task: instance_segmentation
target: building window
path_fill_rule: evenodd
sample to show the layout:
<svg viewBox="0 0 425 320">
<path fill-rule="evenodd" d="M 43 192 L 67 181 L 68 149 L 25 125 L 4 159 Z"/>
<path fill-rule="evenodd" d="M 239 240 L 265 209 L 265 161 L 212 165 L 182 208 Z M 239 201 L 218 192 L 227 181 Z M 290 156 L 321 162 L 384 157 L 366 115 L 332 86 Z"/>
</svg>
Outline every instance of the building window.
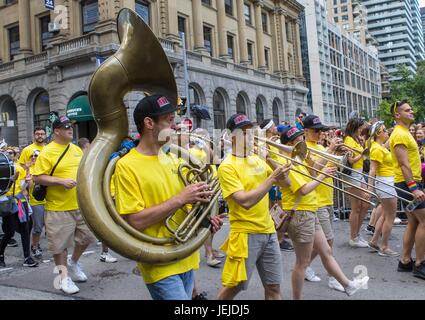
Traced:
<svg viewBox="0 0 425 320">
<path fill-rule="evenodd" d="M 338 14 L 338 8 L 334 8 L 334 14 Z"/>
<path fill-rule="evenodd" d="M 292 42 L 291 24 L 290 24 L 287 22 L 285 22 L 286 36 L 288 42 Z"/>
<path fill-rule="evenodd" d="M 252 25 L 251 12 L 251 8 L 250 4 L 246 3 L 244 5 L 244 12 L 245 20 L 246 24 Z"/>
<path fill-rule="evenodd" d="M 270 64 L 270 56 L 269 58 L 270 53 L 270 49 L 266 48 L 264 49 L 264 53 L 266 68 L 269 69 L 270 67 L 269 62 Z"/>
<path fill-rule="evenodd" d="M 187 38 L 188 40 L 186 29 L 186 18 L 181 16 L 178 16 L 178 30 L 180 37 L 182 32 L 183 34 L 184 32 L 185 42 L 185 47 L 187 50 L 188 46 L 188 43 Z"/>
<path fill-rule="evenodd" d="M 90 32 L 94 30 L 99 18 L 98 1 L 96 0 L 86 0 L 81 2 L 82 20 L 82 24 L 83 34 Z"/>
<path fill-rule="evenodd" d="M 338 17 L 334 17 L 334 22 L 337 23 L 338 23 Z"/>
<path fill-rule="evenodd" d="M 347 5 L 345 5 L 341 7 L 341 12 L 343 13 L 348 12 L 348 8 Z"/>
<path fill-rule="evenodd" d="M 42 91 L 42 92 L 38 94 L 34 101 L 34 120 L 33 118 L 34 127 L 42 127 L 44 128 L 49 125 L 49 115 L 50 111 L 49 100 L 49 96 L 47 92 L 46 91 Z"/>
<path fill-rule="evenodd" d="M 211 0 L 202 0 L 202 3 L 206 5 L 211 6 Z"/>
<path fill-rule="evenodd" d="M 262 12 L 261 15 L 262 20 L 262 24 L 263 32 L 268 33 L 268 16 L 266 12 Z"/>
<path fill-rule="evenodd" d="M 227 43 L 228 51 L 227 49 L 228 55 L 231 59 L 234 59 L 234 37 L 231 35 L 227 35 Z"/>
<path fill-rule="evenodd" d="M 225 0 L 225 13 L 229 15 L 233 16 L 233 0 Z"/>
<path fill-rule="evenodd" d="M 214 124 L 214 128 L 217 129 L 224 129 L 225 127 L 225 101 L 223 95 L 217 90 L 216 90 L 213 95 L 213 104 Z"/>
<path fill-rule="evenodd" d="M 138 15 L 143 19 L 146 24 L 150 25 L 150 3 L 146 0 L 136 0 L 135 5 L 135 10 Z"/>
<path fill-rule="evenodd" d="M 238 94 L 236 101 L 236 113 L 239 113 L 246 114 L 246 106 L 245 100 L 241 94 Z"/>
<path fill-rule="evenodd" d="M 343 15 L 342 17 L 342 21 L 348 21 L 348 15 Z"/>
<path fill-rule="evenodd" d="M 338 4 L 338 0 L 333 0 L 333 4 L 336 5 Z"/>
<path fill-rule="evenodd" d="M 257 123 L 260 124 L 264 121 L 264 111 L 262 102 L 260 98 L 257 98 L 256 103 L 256 113 Z"/>
<path fill-rule="evenodd" d="M 206 49 L 210 54 L 210 56 L 213 56 L 212 41 L 212 29 L 209 27 L 205 26 L 203 27 L 204 41 L 204 46 Z"/>
<path fill-rule="evenodd" d="M 13 60 L 14 56 L 18 55 L 19 53 L 20 46 L 19 31 L 19 26 L 15 26 L 17 27 L 10 28 L 8 31 L 9 37 L 9 48 L 10 60 Z"/>
<path fill-rule="evenodd" d="M 41 42 L 40 40 L 41 46 L 41 51 L 45 51 L 47 47 L 48 41 L 52 36 L 52 35 L 48 30 L 48 25 L 50 22 L 50 15 L 46 15 L 48 16 L 41 17 L 40 20 L 40 30 Z"/>
<path fill-rule="evenodd" d="M 247 43 L 248 58 L 249 64 L 252 65 L 253 63 L 253 44 L 250 42 Z"/>
<path fill-rule="evenodd" d="M 5 5 L 7 5 L 12 4 L 17 2 L 17 0 L 5 0 Z"/>
</svg>

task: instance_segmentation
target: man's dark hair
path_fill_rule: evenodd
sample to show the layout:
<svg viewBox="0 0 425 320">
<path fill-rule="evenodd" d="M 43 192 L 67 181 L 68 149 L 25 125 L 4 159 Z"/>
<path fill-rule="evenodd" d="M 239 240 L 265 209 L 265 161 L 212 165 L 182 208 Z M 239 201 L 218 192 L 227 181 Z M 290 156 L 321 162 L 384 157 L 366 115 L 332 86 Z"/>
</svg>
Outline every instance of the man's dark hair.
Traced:
<svg viewBox="0 0 425 320">
<path fill-rule="evenodd" d="M 35 132 L 43 130 L 45 133 L 45 129 L 42 127 L 38 126 L 34 128 L 33 134 L 35 134 Z"/>
<path fill-rule="evenodd" d="M 355 136 L 356 131 L 363 125 L 364 125 L 365 121 L 363 119 L 359 118 L 351 118 L 347 124 L 345 132 L 345 135 L 356 139 Z"/>
<path fill-rule="evenodd" d="M 400 101 L 396 101 L 391 107 L 391 114 L 394 116 L 397 109 L 403 105 L 409 103 L 408 100 L 402 100 Z"/>
<path fill-rule="evenodd" d="M 139 134 L 142 135 L 142 133 L 144 129 L 144 118 L 140 123 L 136 123 L 136 127 Z M 159 116 L 154 116 L 149 118 L 152 118 L 154 122 L 158 122 Z"/>
<path fill-rule="evenodd" d="M 265 120 L 264 119 L 260 125 L 261 130 L 262 129 L 273 119 L 266 119 Z"/>
</svg>

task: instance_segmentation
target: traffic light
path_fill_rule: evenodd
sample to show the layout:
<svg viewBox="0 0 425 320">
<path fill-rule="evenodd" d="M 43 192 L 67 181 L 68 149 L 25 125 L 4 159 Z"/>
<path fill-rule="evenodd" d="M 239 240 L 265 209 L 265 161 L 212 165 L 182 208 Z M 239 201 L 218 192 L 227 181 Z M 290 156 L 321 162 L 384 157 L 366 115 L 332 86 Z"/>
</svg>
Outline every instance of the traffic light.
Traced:
<svg viewBox="0 0 425 320">
<path fill-rule="evenodd" d="M 177 114 L 180 116 L 182 116 L 186 114 L 186 110 L 187 110 L 186 104 L 187 98 L 185 97 L 178 97 L 177 100 Z"/>
</svg>

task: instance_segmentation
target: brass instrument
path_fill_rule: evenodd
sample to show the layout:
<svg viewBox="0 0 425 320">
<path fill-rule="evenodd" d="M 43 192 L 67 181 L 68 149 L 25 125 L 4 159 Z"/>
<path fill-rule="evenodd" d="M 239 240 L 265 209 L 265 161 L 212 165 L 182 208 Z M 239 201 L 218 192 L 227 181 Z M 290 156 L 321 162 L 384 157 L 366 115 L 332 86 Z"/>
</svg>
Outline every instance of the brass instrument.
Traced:
<svg viewBox="0 0 425 320">
<path fill-rule="evenodd" d="M 168 238 L 157 238 L 149 236 L 135 229 L 126 222 L 117 211 L 110 193 L 110 181 L 118 158 L 109 161 L 110 155 L 117 150 L 122 140 L 126 138 L 128 131 L 127 111 L 123 102 L 125 94 L 135 89 L 150 94 L 163 94 L 172 104 L 177 105 L 177 88 L 173 72 L 163 48 L 151 30 L 136 13 L 124 7 L 119 13 L 117 19 L 118 34 L 121 44 L 117 52 L 106 60 L 93 74 L 89 87 L 89 95 L 91 107 L 98 129 L 98 133 L 90 149 L 83 157 L 78 173 L 77 198 L 83 217 L 95 235 L 113 250 L 126 257 L 136 261 L 154 264 L 165 264 L 182 259 L 190 255 L 202 245 L 210 234 L 210 226 L 201 225 L 211 209 L 209 205 L 203 206 L 196 204 L 183 224 L 175 229 L 169 223 L 168 227 L 177 232 Z M 169 152 L 185 156 L 189 161 L 191 173 L 184 181 L 188 183 L 201 179 L 213 182 L 210 178 L 209 171 L 184 149 L 170 144 Z M 217 191 L 210 203 L 219 196 Z M 216 192 L 216 183 L 212 185 Z M 194 230 L 189 230 L 192 224 Z"/>
</svg>

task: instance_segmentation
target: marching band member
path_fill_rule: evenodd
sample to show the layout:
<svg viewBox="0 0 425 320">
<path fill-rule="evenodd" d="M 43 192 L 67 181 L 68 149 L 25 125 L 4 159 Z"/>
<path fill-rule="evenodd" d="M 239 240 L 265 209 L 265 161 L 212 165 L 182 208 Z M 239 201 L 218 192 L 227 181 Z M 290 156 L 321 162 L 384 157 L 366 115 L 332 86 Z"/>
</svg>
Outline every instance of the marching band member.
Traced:
<svg viewBox="0 0 425 320">
<path fill-rule="evenodd" d="M 227 254 L 222 276 L 222 287 L 217 298 L 223 300 L 232 299 L 242 290 L 246 290 L 253 272 L 256 266 L 265 291 L 265 299 L 281 299 L 280 284 L 283 277 L 282 260 L 275 228 L 269 210 L 269 203 L 268 192 L 274 183 L 289 184 L 286 173 L 288 169 L 280 165 L 274 172 L 259 156 L 252 154 L 253 146 L 253 124 L 245 114 L 234 114 L 227 122 L 227 129 L 231 130 L 232 146 L 232 153 L 225 158 L 218 169 L 218 175 L 224 198 L 228 201 L 230 229 L 229 237 L 222 248 Z"/>
<path fill-rule="evenodd" d="M 154 237 L 162 238 L 172 236 L 165 225 L 165 219 L 176 212 L 174 219 L 179 223 L 185 216 L 181 208 L 186 205 L 198 202 L 207 203 L 211 194 L 208 184 L 204 182 L 189 185 L 185 187 L 178 174 L 179 159 L 173 155 L 163 151 L 158 137 L 161 131 L 169 129 L 174 125 L 175 113 L 176 109 L 163 95 L 152 95 L 142 99 L 136 106 L 133 116 L 138 131 L 141 136 L 138 145 L 117 162 L 115 173 L 116 201 L 117 210 L 132 227 Z M 164 265 L 157 265 L 146 263 L 139 263 L 138 267 L 151 295 L 154 300 L 191 300 L 194 283 L 194 269 L 199 268 L 199 252 L 197 251 L 184 259 Z M 216 216 L 210 219 L 214 233 L 223 225 L 221 217 Z"/>
<path fill-rule="evenodd" d="M 332 276 L 341 284 L 348 295 L 352 295 L 364 286 L 368 281 L 369 277 L 365 277 L 361 279 L 357 278 L 351 281 L 345 276 L 335 259 L 332 255 L 332 251 L 326 239 L 316 213 L 318 206 L 316 189 L 326 176 L 320 173 L 316 178 L 320 181 L 313 180 L 292 170 L 289 173 L 289 178 L 291 182 L 289 186 L 284 186 L 282 192 L 282 204 L 283 210 L 287 211 L 291 218 L 288 225 L 288 233 L 293 243 L 296 255 L 296 259 L 292 274 L 292 282 L 293 298 L 297 300 L 301 299 L 306 269 L 309 265 L 313 249 L 318 253 L 326 270 Z M 303 132 L 295 127 L 291 127 L 282 132 L 281 143 L 291 146 L 295 146 L 299 142 L 303 141 Z M 304 173 L 310 175 L 305 166 L 301 165 L 292 165 L 295 169 Z M 333 175 L 336 171 L 336 167 L 326 167 L 322 171 L 328 174 Z"/>
<path fill-rule="evenodd" d="M 349 245 L 354 248 L 368 248 L 368 242 L 362 238 L 360 234 L 360 230 L 364 219 L 367 214 L 368 208 L 368 204 L 351 196 L 349 196 L 351 208 L 349 219 L 350 225 L 350 236 Z M 346 131 L 346 137 L 343 144 L 363 152 L 365 150 L 360 143 L 361 132 L 362 132 L 365 122 L 359 118 L 351 118 L 347 124 Z M 344 178 L 345 181 L 350 182 L 354 185 L 366 189 L 366 186 L 364 178 L 362 174 L 363 168 L 363 154 L 353 152 L 348 158 L 348 162 L 352 165 L 351 176 L 352 177 L 362 181 L 364 183 L 348 178 Z M 359 189 L 352 187 L 346 187 L 347 191 L 367 200 L 370 198 L 368 194 Z"/>
<path fill-rule="evenodd" d="M 413 271 L 413 275 L 420 278 L 425 279 L 425 196 L 421 179 L 421 164 L 418 146 L 414 138 L 409 132 L 409 127 L 414 121 L 414 113 L 411 106 L 405 101 L 395 102 L 392 108 L 392 113 L 396 122 L 396 125 L 390 137 L 390 148 L 392 156 L 394 160 L 395 184 L 398 187 L 411 192 L 420 203 L 412 213 L 407 213 L 408 222 L 403 239 L 403 248 L 398 267 L 398 271 L 403 272 L 408 272 Z M 411 258 L 411 252 L 415 244 L 416 254 L 416 264 Z M 401 191 L 397 190 L 398 195 L 412 201 L 412 198 Z"/>
<path fill-rule="evenodd" d="M 370 192 L 374 190 L 374 181 L 376 193 L 380 199 L 382 212 L 376 223 L 373 236 L 370 242 L 368 243 L 370 248 L 378 252 L 379 256 L 398 256 L 399 254 L 389 248 L 389 239 L 396 214 L 397 204 L 396 192 L 395 189 L 385 184 L 394 185 L 393 162 L 390 151 L 384 145 L 389 137 L 384 122 L 378 121 L 370 128 L 370 139 L 371 143 L 370 150 L 370 167 L 369 176 L 377 180 L 369 179 L 368 183 Z M 381 236 L 382 231 L 382 244 L 380 248 L 378 245 L 378 241 Z M 381 181 L 387 184 L 380 183 Z"/>
<path fill-rule="evenodd" d="M 316 189 L 318 209 L 316 213 L 327 241 L 332 250 L 334 236 L 333 225 L 334 212 L 333 207 L 334 202 L 333 195 L 334 189 L 321 183 Z M 309 115 L 303 120 L 304 126 L 305 138 L 307 146 L 310 148 L 329 153 L 334 153 L 337 147 L 340 147 L 342 140 L 338 138 L 331 140 L 331 143 L 328 149 L 319 144 L 321 133 L 322 133 L 330 128 L 323 125 L 319 117 L 314 115 Z M 316 156 L 310 152 L 310 156 L 306 160 L 309 165 L 317 169 L 321 169 L 326 166 L 328 161 L 322 157 Z M 320 277 L 316 276 L 314 271 L 310 266 L 306 268 L 305 279 L 309 281 L 316 282 L 320 281 Z M 340 291 L 344 291 L 344 289 L 333 276 L 329 276 L 328 282 L 328 286 L 333 289 Z M 313 250 L 310 264 L 317 255 L 317 251 Z M 323 181 L 333 184 L 333 179 L 329 177 Z M 310 174 L 316 175 L 315 172 L 310 171 Z"/>
</svg>

